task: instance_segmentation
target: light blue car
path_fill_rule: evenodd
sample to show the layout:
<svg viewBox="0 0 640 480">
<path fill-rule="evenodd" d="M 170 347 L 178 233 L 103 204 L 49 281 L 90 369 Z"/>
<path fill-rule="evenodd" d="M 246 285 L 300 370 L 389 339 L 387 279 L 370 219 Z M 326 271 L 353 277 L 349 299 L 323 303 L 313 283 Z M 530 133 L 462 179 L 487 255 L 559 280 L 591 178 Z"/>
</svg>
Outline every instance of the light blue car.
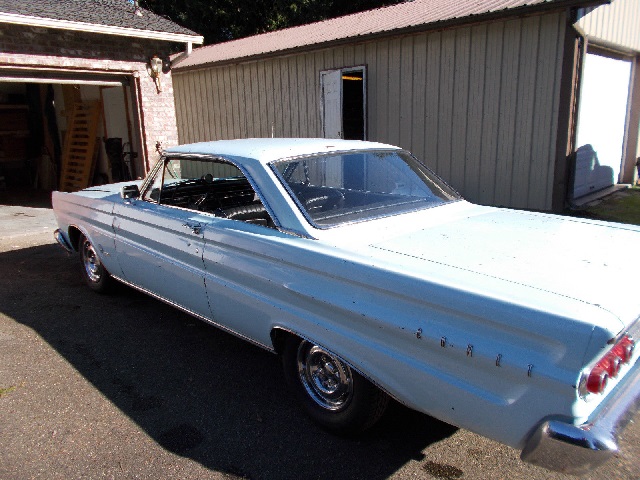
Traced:
<svg viewBox="0 0 640 480">
<path fill-rule="evenodd" d="M 635 341 L 640 333 L 640 296 L 628 262 L 628 252 L 640 245 L 640 229 L 631 226 L 475 205 L 467 202 L 408 152 L 393 146 L 369 142 L 319 139 L 247 139 L 185 145 L 167 150 L 143 182 L 92 187 L 75 193 L 53 192 L 53 204 L 59 227 L 55 237 L 68 250 L 80 253 L 84 278 L 91 289 L 102 292 L 116 279 L 280 355 L 287 380 L 306 411 L 317 423 L 336 433 L 361 432 L 377 421 L 391 397 L 414 409 L 523 450 L 522 459 L 552 469 L 581 474 L 602 463 L 618 450 L 618 433 L 638 408 L 640 377 Z"/>
</svg>

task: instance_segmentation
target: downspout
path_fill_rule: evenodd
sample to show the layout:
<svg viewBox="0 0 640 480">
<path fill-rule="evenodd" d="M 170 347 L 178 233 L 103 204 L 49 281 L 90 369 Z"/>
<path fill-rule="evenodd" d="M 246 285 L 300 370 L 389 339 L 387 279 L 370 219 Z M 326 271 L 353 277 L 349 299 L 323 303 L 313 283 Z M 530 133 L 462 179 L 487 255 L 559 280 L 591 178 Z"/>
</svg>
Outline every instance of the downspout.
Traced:
<svg viewBox="0 0 640 480">
<path fill-rule="evenodd" d="M 186 49 L 182 52 L 178 54 L 175 55 L 171 60 L 172 67 L 175 63 L 176 64 L 182 60 L 187 58 L 191 55 L 193 48 L 193 42 L 187 42 L 186 45 Z"/>
</svg>

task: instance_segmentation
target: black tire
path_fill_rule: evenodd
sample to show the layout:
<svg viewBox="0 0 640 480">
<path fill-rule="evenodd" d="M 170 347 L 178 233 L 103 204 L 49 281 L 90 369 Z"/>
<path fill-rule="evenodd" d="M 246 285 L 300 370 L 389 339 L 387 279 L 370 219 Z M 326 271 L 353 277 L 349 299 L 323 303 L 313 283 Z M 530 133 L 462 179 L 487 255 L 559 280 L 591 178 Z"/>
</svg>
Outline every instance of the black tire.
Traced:
<svg viewBox="0 0 640 480">
<path fill-rule="evenodd" d="M 321 347 L 291 335 L 287 340 L 282 351 L 282 361 L 286 380 L 308 415 L 323 428 L 340 435 L 356 435 L 373 426 L 383 414 L 389 402 L 389 397 L 361 375 L 353 370 L 339 358 Z"/>
<path fill-rule="evenodd" d="M 87 285 L 93 290 L 100 293 L 107 293 L 111 288 L 113 281 L 109 273 L 103 265 L 95 249 L 89 240 L 82 234 L 79 241 L 78 248 L 80 253 L 81 265 L 81 274 Z"/>
</svg>

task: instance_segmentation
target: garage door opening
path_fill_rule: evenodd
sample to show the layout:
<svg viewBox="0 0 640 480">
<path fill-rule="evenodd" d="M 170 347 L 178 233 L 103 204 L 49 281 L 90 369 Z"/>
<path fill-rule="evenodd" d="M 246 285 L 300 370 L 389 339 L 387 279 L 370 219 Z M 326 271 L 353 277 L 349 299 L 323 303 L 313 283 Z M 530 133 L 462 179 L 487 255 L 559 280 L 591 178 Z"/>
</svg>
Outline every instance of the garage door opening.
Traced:
<svg viewBox="0 0 640 480">
<path fill-rule="evenodd" d="M 625 134 L 632 64 L 629 60 L 604 56 L 591 52 L 586 55 L 581 87 L 576 142 L 577 147 L 572 197 L 576 199 L 612 186 L 619 182 L 623 157 L 623 149 Z"/>
<path fill-rule="evenodd" d="M 139 130 L 134 101 L 126 77 L 94 78 L 48 78 L 44 77 L 20 78 L 0 71 L 0 194 L 4 196 L 28 196 L 25 192 L 60 190 L 67 139 L 72 127 L 72 114 L 77 105 L 93 103 L 99 105 L 93 145 L 86 154 L 89 170 L 84 187 L 97 184 L 134 179 L 144 174 L 144 167 L 141 163 Z"/>
</svg>

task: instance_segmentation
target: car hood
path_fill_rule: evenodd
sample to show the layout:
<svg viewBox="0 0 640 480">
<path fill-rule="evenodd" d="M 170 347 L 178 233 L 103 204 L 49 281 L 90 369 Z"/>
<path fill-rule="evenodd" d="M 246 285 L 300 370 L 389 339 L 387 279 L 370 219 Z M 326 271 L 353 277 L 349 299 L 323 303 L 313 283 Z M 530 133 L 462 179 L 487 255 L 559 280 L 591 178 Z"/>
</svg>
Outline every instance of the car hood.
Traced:
<svg viewBox="0 0 640 480">
<path fill-rule="evenodd" d="M 482 207 L 477 207 L 474 212 L 451 221 L 412 231 L 371 244 L 371 247 L 401 256 L 416 268 L 415 260 L 431 263 L 427 269 L 430 273 L 456 269 L 458 278 L 474 277 L 470 284 L 500 285 L 501 292 L 495 295 L 508 296 L 511 288 L 520 292 L 525 287 L 591 305 L 610 312 L 623 323 L 618 329 L 628 325 L 640 315 L 640 300 L 631 267 L 634 250 L 640 243 L 640 230 L 636 227 L 569 217 Z"/>
</svg>

